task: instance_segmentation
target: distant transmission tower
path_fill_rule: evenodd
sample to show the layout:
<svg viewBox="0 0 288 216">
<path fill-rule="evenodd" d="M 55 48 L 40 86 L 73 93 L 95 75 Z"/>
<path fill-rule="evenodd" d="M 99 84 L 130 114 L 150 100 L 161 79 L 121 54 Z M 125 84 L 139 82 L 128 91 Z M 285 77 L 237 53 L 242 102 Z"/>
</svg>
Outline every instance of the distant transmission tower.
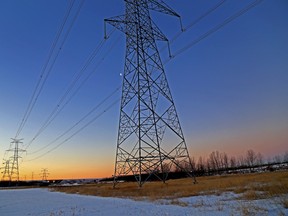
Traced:
<svg viewBox="0 0 288 216">
<path fill-rule="evenodd" d="M 161 12 L 172 16 L 181 17 L 161 0 L 125 0 L 126 4 L 126 14 L 108 19 L 104 22 L 110 24 L 126 34 L 126 55 L 122 89 L 122 96 L 120 108 L 120 116 L 116 156 L 114 178 L 114 187 L 123 176 L 134 175 L 134 176 L 140 187 L 148 180 L 156 177 L 164 183 L 170 171 L 179 171 L 186 172 L 191 178 L 193 169 L 176 110 L 169 87 L 156 43 L 156 40 L 165 41 L 169 42 L 166 37 L 151 19 L 150 14 L 150 10 Z"/>
<path fill-rule="evenodd" d="M 19 158 L 22 158 L 19 155 L 20 152 L 25 152 L 25 150 L 19 148 L 19 144 L 20 144 L 24 143 L 21 141 L 24 139 L 18 139 L 12 138 L 11 147 L 14 143 L 14 148 L 7 150 L 8 151 L 13 152 L 13 156 L 10 157 L 10 159 L 12 162 L 11 170 L 10 175 L 11 180 L 16 179 L 14 180 L 19 181 Z"/>
<path fill-rule="evenodd" d="M 3 176 L 2 174 L 2 179 L 0 180 L 4 181 L 6 180 L 11 181 L 10 168 L 10 160 L 6 160 L 3 164 L 5 164 L 4 171 L 2 172 Z"/>
<path fill-rule="evenodd" d="M 47 180 L 48 174 L 49 176 L 48 169 L 47 168 L 43 168 L 41 171 L 42 181 L 47 181 Z"/>
</svg>

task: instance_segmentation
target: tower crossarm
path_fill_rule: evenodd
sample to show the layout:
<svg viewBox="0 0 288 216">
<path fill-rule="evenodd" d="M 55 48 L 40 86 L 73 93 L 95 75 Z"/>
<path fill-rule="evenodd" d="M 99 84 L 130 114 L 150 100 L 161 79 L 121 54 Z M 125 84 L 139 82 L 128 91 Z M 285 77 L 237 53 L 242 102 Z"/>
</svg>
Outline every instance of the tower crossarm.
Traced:
<svg viewBox="0 0 288 216">
<path fill-rule="evenodd" d="M 163 13 L 170 15 L 175 16 L 179 18 L 180 18 L 180 15 L 178 14 L 171 8 L 161 0 L 162 1 L 156 0 L 148 0 L 148 6 L 150 10 L 152 10 Z"/>
<path fill-rule="evenodd" d="M 145 29 L 145 26 L 143 26 L 136 21 L 134 22 L 128 21 L 125 15 L 122 15 L 114 17 L 108 19 L 104 19 L 105 28 L 106 30 L 106 22 L 127 35 L 131 34 L 131 28 L 130 30 L 131 25 L 140 25 L 144 32 L 148 33 L 146 38 L 144 39 L 151 39 L 161 41 L 168 41 L 167 37 L 164 34 L 155 23 L 151 20 L 150 21 L 152 24 L 152 36 L 150 33 L 151 29 Z M 106 33 L 105 31 L 105 38 L 107 38 Z"/>
<path fill-rule="evenodd" d="M 133 22 L 127 21 L 127 20 L 125 15 L 119 15 L 121 16 L 111 17 L 113 18 L 104 19 L 105 28 L 105 32 L 106 30 L 106 23 L 108 23 L 126 34 L 127 32 L 126 24 L 130 24 Z M 105 33 L 106 36 L 106 32 Z"/>
<path fill-rule="evenodd" d="M 148 7 L 148 9 L 163 13 L 174 16 L 179 17 L 181 16 L 178 14 L 171 8 L 161 0 L 149 0 L 147 1 Z M 133 5 L 138 4 L 138 6 L 142 6 L 140 5 L 146 4 L 146 2 L 138 1 L 137 2 L 130 0 L 124 0 L 126 3 L 133 4 Z"/>
</svg>

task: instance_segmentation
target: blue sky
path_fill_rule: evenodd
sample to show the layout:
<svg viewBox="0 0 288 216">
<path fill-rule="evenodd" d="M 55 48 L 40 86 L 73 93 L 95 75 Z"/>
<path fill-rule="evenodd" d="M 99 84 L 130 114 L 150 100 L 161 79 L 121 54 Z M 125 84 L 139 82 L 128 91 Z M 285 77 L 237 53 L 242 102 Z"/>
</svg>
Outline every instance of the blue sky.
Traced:
<svg viewBox="0 0 288 216">
<path fill-rule="evenodd" d="M 264 0 L 262 3 L 209 36 L 165 64 L 165 70 L 191 155 L 197 157 L 201 155 L 206 156 L 213 150 L 225 151 L 231 155 L 245 154 L 248 149 L 253 149 L 268 157 L 287 151 L 288 141 L 288 28 L 288 2 L 284 0 Z M 119 115 L 119 102 L 102 115 L 103 111 L 122 96 L 120 90 L 107 101 L 86 122 L 101 114 L 94 123 L 52 152 L 36 160 L 28 161 L 45 153 L 67 138 L 69 134 L 42 151 L 31 154 L 46 145 L 70 127 L 117 88 L 121 85 L 125 52 L 125 37 L 121 32 L 115 31 L 104 45 L 102 50 L 85 72 L 83 77 L 97 67 L 94 74 L 84 85 L 73 99 L 46 129 L 27 149 L 27 154 L 23 155 L 22 173 L 40 172 L 41 168 L 49 168 L 51 175 L 69 177 L 95 177 L 111 175 L 113 171 Z M 15 135 L 37 82 L 51 46 L 65 13 L 68 3 L 64 0 L 38 1 L 2 0 L 0 11 L 0 143 L 0 158 L 9 147 L 10 139 Z M 19 137 L 24 139 L 25 145 L 32 139 L 45 121 L 73 79 L 73 75 L 79 72 L 99 42 L 103 39 L 104 33 L 103 19 L 124 14 L 124 1 L 114 0 L 86 0 L 74 25 L 63 46 L 32 112 Z M 227 1 L 211 14 L 183 33 L 171 45 L 172 55 L 253 1 Z M 164 1 L 181 15 L 184 28 L 220 1 L 213 0 L 171 1 Z M 170 40 L 181 31 L 177 18 L 152 12 L 153 19 Z M 167 49 L 161 49 L 161 56 L 164 62 L 168 57 Z M 76 11 L 76 7 L 80 1 L 76 1 L 72 11 L 72 16 Z M 166 45 L 162 42 L 158 42 L 159 48 Z M 110 25 L 108 31 L 113 29 Z"/>
</svg>

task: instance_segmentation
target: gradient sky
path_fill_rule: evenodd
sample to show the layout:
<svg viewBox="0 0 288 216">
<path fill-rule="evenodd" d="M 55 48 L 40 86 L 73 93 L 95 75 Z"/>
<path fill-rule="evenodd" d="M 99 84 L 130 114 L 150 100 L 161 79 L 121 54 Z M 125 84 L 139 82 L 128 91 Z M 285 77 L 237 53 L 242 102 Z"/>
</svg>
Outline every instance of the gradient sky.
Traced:
<svg viewBox="0 0 288 216">
<path fill-rule="evenodd" d="M 264 0 L 262 3 L 165 64 L 165 69 L 174 100 L 191 156 L 197 158 L 201 155 L 205 157 L 212 151 L 224 151 L 230 155 L 243 155 L 249 149 L 260 152 L 266 157 L 272 157 L 277 154 L 281 154 L 288 150 L 288 0 Z M 40 168 L 49 168 L 50 178 L 79 178 L 111 176 L 113 174 L 119 116 L 119 101 L 92 124 L 50 153 L 46 153 L 71 135 L 75 131 L 94 117 L 100 114 L 112 103 L 121 98 L 121 91 L 117 92 L 88 119 L 68 134 L 44 150 L 35 153 L 69 128 L 101 101 L 121 85 L 125 52 L 125 37 L 121 32 L 115 31 L 103 47 L 102 51 L 83 74 L 87 74 L 97 67 L 93 75 L 73 99 L 49 126 L 29 147 L 21 163 L 20 176 L 29 179 L 34 171 L 34 179 L 39 178 Z M 66 0 L 1 0 L 0 17 L 0 160 L 9 146 L 11 140 L 15 135 L 37 82 L 51 46 L 65 13 L 68 4 Z M 24 148 L 35 135 L 47 118 L 73 79 L 73 75 L 80 71 L 91 53 L 103 38 L 104 34 L 103 19 L 124 14 L 124 1 L 114 0 L 86 0 L 77 20 L 60 52 L 56 62 L 31 114 L 19 137 L 24 139 Z M 171 45 L 172 54 L 176 52 L 253 1 L 244 0 L 240 1 L 226 1 L 221 7 L 184 33 Z M 181 15 L 184 28 L 220 1 L 212 0 L 169 0 L 165 2 Z M 177 18 L 152 12 L 155 21 L 168 38 L 173 38 L 180 30 L 179 22 Z M 167 49 L 161 49 L 161 56 L 163 60 L 169 59 Z M 162 42 L 158 42 L 159 48 L 166 45 Z M 108 25 L 108 31 L 114 29 Z M 76 11 L 74 6 L 72 14 Z"/>
</svg>

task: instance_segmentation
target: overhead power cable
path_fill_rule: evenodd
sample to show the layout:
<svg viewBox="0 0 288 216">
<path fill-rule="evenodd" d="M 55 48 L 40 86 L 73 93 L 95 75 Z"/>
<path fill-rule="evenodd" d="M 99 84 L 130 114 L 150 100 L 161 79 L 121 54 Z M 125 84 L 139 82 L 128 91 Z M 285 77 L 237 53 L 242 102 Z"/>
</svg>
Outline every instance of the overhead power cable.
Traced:
<svg viewBox="0 0 288 216">
<path fill-rule="evenodd" d="M 247 12 L 251 9 L 263 2 L 265 0 L 256 0 L 239 11 L 226 19 L 221 23 L 208 31 L 196 39 L 191 42 L 187 45 L 175 52 L 175 54 L 171 57 L 173 58 L 181 54 L 189 49 L 195 45 L 212 34 L 216 32 L 234 20 Z M 168 59 L 165 63 L 169 62 L 172 59 Z"/>
<path fill-rule="evenodd" d="M 61 109 L 59 111 L 60 104 L 57 104 L 57 105 L 52 112 L 40 129 L 38 131 L 36 134 L 28 144 L 26 147 L 26 150 L 32 143 L 51 123 L 64 108 L 71 100 L 76 94 L 83 85 L 89 78 L 92 74 L 91 72 L 87 77 L 81 84 L 79 87 L 67 101 Z M 207 11 L 183 29 L 183 32 L 180 32 L 173 37 L 171 41 L 172 44 L 181 34 L 189 29 L 199 22 L 205 17 L 207 16 L 214 11 L 223 4 L 226 0 L 221 0 L 221 1 Z M 108 38 L 109 38 L 111 34 L 108 36 L 105 37 Z M 65 97 L 67 96 L 64 96 L 61 98 Z M 116 29 L 112 30 L 115 31 L 115 30 Z M 101 40 L 100 44 L 102 42 Z M 102 60 L 104 59 L 103 57 Z"/>
<path fill-rule="evenodd" d="M 117 43 L 113 43 L 112 45 L 96 65 L 94 69 L 84 78 L 76 90 L 71 94 L 70 93 L 73 89 L 77 83 L 83 75 L 85 71 L 95 58 L 101 50 L 105 43 L 105 39 L 101 40 L 103 41 L 100 41 L 87 60 L 82 68 L 79 72 L 74 74 L 75 77 L 59 100 L 58 102 L 48 117 L 37 132 L 35 136 L 28 143 L 25 149 L 27 150 L 28 147 L 34 142 L 36 138 L 40 136 L 59 114 L 71 101 L 76 95 L 79 91 L 89 79 L 97 70 L 99 66 L 113 49 L 116 44 Z M 70 97 L 65 101 L 65 100 L 69 95 L 70 94 Z M 111 35 L 114 31 L 113 31 L 109 34 Z"/>
<path fill-rule="evenodd" d="M 26 150 L 31 144 L 43 131 L 51 122 L 50 120 L 52 119 L 55 114 L 59 109 L 61 105 L 69 93 L 73 88 L 78 80 L 79 80 L 81 76 L 84 72 L 85 70 L 97 54 L 103 45 L 103 42 L 105 41 L 101 41 L 93 51 L 86 62 L 82 68 L 78 73 L 74 74 L 74 77 L 76 74 L 76 76 L 72 82 L 70 84 L 55 106 L 50 114 L 31 141 L 30 141 L 26 147 Z"/>
<path fill-rule="evenodd" d="M 180 32 L 173 37 L 169 42 L 172 43 L 184 32 L 185 32 L 190 29 L 202 20 L 213 12 L 226 2 L 226 0 L 221 0 L 221 1 L 212 7 L 207 11 L 196 19 L 189 24 L 185 27 L 184 26 L 183 31 Z"/>
<path fill-rule="evenodd" d="M 46 60 L 40 72 L 40 76 L 31 97 L 25 112 L 18 129 L 16 133 L 15 138 L 17 138 L 20 134 L 24 127 L 27 122 L 28 118 L 29 118 L 34 107 L 37 101 L 39 96 L 41 93 L 50 73 L 53 66 L 50 66 L 49 70 L 47 70 L 48 66 L 55 51 L 55 49 L 62 34 L 68 19 L 71 13 L 75 0 L 72 0 L 68 6 L 67 10 L 65 14 L 59 29 L 56 35 L 52 44 Z M 59 53 L 61 49 L 59 49 L 57 54 L 53 61 L 52 65 L 54 64 Z M 65 40 L 63 40 L 62 45 L 63 45 L 67 37 L 70 30 L 69 28 L 69 30 L 65 37 Z M 85 0 L 82 0 L 82 2 L 79 6 L 79 8 L 81 8 L 84 1 Z M 77 15 L 78 17 L 78 12 Z"/>
<path fill-rule="evenodd" d="M 34 154 L 39 152 L 43 150 L 57 142 L 57 141 L 68 133 L 82 122 L 88 117 L 92 114 L 103 104 L 115 94 L 118 92 L 121 87 L 122 86 L 118 86 L 116 89 L 103 100 L 78 121 L 71 127 L 64 132 L 55 139 L 45 146 L 29 154 Z M 94 69 L 86 78 L 86 79 L 82 81 L 81 85 L 77 88 L 73 95 L 71 95 L 64 105 L 59 111 L 63 110 L 64 106 L 71 101 L 72 97 L 76 96 L 75 95 L 84 84 L 98 67 L 101 62 L 105 60 L 105 59 L 108 55 L 114 48 L 119 41 L 119 37 L 103 56 L 98 63 Z M 87 124 L 83 127 L 82 127 L 78 133 L 91 124 L 95 121 L 102 115 L 115 105 L 120 100 L 116 100 L 116 101 L 103 111 L 101 115 L 95 116 L 98 118 L 93 118 L 92 121 L 91 120 L 89 124 Z M 43 156 L 40 155 L 39 157 L 32 159 L 34 160 L 38 159 L 42 157 L 46 155 L 44 152 Z M 63 143 L 61 143 L 61 145 L 68 141 L 69 140 L 74 136 L 77 134 L 77 133 L 71 137 Z M 54 150 L 60 146 L 59 143 L 56 147 L 52 148 Z M 116 30 L 114 29 L 111 33 L 110 35 Z M 34 137 L 32 141 L 34 141 L 36 137 Z M 31 140 L 29 144 L 30 146 L 31 142 Z M 25 150 L 29 147 L 27 146 Z M 49 150 L 50 154 L 51 150 Z M 56 113 L 59 114 L 59 113 L 60 112 Z M 54 118 L 56 117 L 55 115 Z"/>
<path fill-rule="evenodd" d="M 228 18 L 226 19 L 220 24 L 209 30 L 209 31 L 202 35 L 198 38 L 176 52 L 173 57 L 165 61 L 163 64 L 165 64 L 172 60 L 175 57 L 181 54 L 189 49 L 201 41 L 217 31 L 226 25 L 234 20 L 247 12 L 251 9 L 263 2 L 265 0 L 256 0 L 244 8 L 239 11 Z M 119 101 L 120 100 L 118 100 L 113 103 L 99 115 L 95 117 L 90 121 L 62 142 L 60 143 L 56 146 L 45 153 L 31 160 L 27 160 L 30 161 L 35 160 L 40 158 L 53 151 L 66 142 L 76 135 L 78 133 L 91 124 L 98 118 L 102 115 Z M 215 5 L 215 9 L 214 10 L 210 9 L 209 11 L 211 11 L 210 13 L 220 6 L 220 5 L 224 3 L 222 0 L 219 4 Z M 193 23 L 190 24 L 185 28 L 186 30 L 192 26 L 195 25 L 195 21 L 193 25 L 191 24 Z M 179 33 L 174 38 L 173 42 L 176 38 L 178 38 Z"/>
<path fill-rule="evenodd" d="M 178 32 L 171 40 L 170 38 L 169 43 L 170 45 L 184 33 L 186 32 L 201 21 L 206 17 L 212 13 L 226 2 L 226 0 L 222 0 L 215 5 L 209 9 L 203 14 L 196 19 L 192 21 L 192 22 L 182 29 L 182 31 Z M 164 47 L 160 49 L 160 52 L 164 50 L 167 46 L 164 46 Z"/>
<path fill-rule="evenodd" d="M 62 145 L 67 142 L 87 127 L 93 123 L 104 114 L 110 109 L 117 104 L 120 100 L 121 99 L 118 99 L 112 103 L 104 110 L 99 114 L 93 118 L 79 129 L 63 141 L 61 142 L 57 145 L 48 151 L 39 156 L 34 158 L 30 160 L 24 161 L 27 162 L 28 162 L 36 160 L 45 156 L 58 148 Z"/>
<path fill-rule="evenodd" d="M 71 13 L 75 0 L 70 0 L 60 26 L 58 30 L 52 43 L 46 59 L 40 71 L 40 75 L 37 83 L 34 89 L 31 97 L 22 119 L 16 133 L 15 138 L 16 139 L 20 134 L 26 124 L 37 101 L 39 96 L 41 93 L 51 71 L 52 68 L 51 65 L 48 71 L 47 68 L 55 51 L 57 45 L 62 34 L 68 19 Z M 59 53 L 61 49 L 59 47 L 58 52 L 54 58 L 52 65 L 54 64 Z M 67 37 L 69 32 L 67 32 L 61 46 L 62 47 Z M 3 158 L 6 158 L 7 152 L 6 150 Z M 78 6 L 82 8 L 82 3 Z M 9 148 L 10 149 L 11 147 L 11 143 Z M 79 7 L 78 10 L 80 10 Z M 71 29 L 72 25 L 70 28 Z"/>
<path fill-rule="evenodd" d="M 55 143 L 64 136 L 71 131 L 82 122 L 88 118 L 90 116 L 97 110 L 108 100 L 114 95 L 117 93 L 120 88 L 119 86 L 117 89 L 116 89 L 104 99 L 98 104 L 94 107 L 85 115 L 79 120 L 71 127 L 64 132 L 55 139 L 48 144 L 37 150 L 29 154 L 34 154 L 39 152 L 45 149 Z"/>
</svg>

